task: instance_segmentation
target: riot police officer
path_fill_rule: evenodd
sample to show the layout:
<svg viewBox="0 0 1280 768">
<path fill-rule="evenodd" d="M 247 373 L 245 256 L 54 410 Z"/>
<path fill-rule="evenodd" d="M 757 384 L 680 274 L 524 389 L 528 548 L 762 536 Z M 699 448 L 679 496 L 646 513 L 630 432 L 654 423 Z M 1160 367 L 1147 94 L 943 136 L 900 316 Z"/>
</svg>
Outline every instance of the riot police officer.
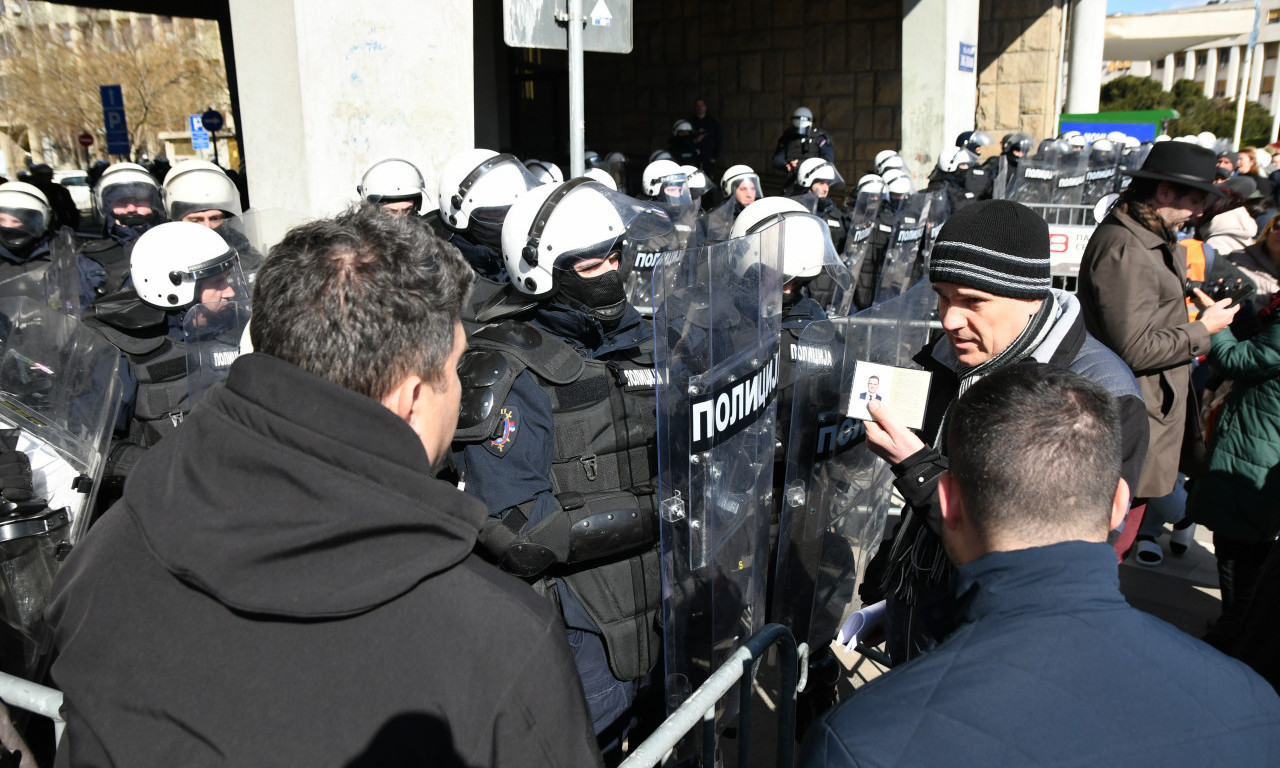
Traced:
<svg viewBox="0 0 1280 768">
<path fill-rule="evenodd" d="M 135 241 L 150 228 L 166 221 L 160 188 L 152 175 L 141 166 L 133 163 L 121 162 L 108 167 L 103 173 L 94 191 L 94 204 L 103 222 L 103 238 L 85 243 L 80 257 L 81 277 L 81 307 L 88 307 L 96 298 L 121 291 L 129 276 L 130 254 Z"/>
<path fill-rule="evenodd" d="M 823 219 L 829 228 L 832 240 L 837 252 L 843 252 L 848 226 L 848 217 L 831 195 L 833 189 L 843 186 L 844 180 L 833 164 L 821 158 L 808 158 L 801 163 L 797 172 L 797 186 L 806 191 L 791 198 L 799 202 L 809 212 Z"/>
<path fill-rule="evenodd" d="M 171 222 L 158 225 L 139 236 L 130 249 L 131 286 L 100 297 L 87 311 L 83 322 L 100 333 L 121 351 L 121 409 L 106 469 L 99 508 L 104 510 L 120 492 L 124 479 L 143 452 L 175 430 L 189 410 L 184 322 L 198 304 L 202 333 L 222 330 L 223 312 L 247 300 L 248 294 L 235 250 L 212 229 L 190 222 Z M 238 340 L 242 329 L 225 329 Z"/>
<path fill-rule="evenodd" d="M 977 200 L 984 199 L 990 196 L 990 178 L 984 168 L 979 165 L 977 155 L 964 147 L 958 147 L 944 154 L 934 171 L 930 173 L 928 191 L 943 191 L 948 207 L 948 214 L 956 211 Z"/>
<path fill-rule="evenodd" d="M 448 230 L 448 241 L 457 248 L 475 271 L 479 279 L 472 293 L 472 304 L 464 312 L 464 323 L 474 316 L 475 307 L 497 291 L 507 280 L 506 268 L 501 253 L 501 235 L 503 222 L 515 199 L 541 184 L 516 157 L 484 149 L 466 150 L 446 164 L 440 174 L 437 199 L 439 223 Z"/>
<path fill-rule="evenodd" d="M 22 182 L 7 182 L 0 185 L 0 281 L 8 280 L 50 261 L 50 240 L 53 232 L 52 221 L 52 211 L 48 200 L 36 186 Z"/>
<path fill-rule="evenodd" d="M 1003 168 L 1003 186 L 1006 191 L 1006 198 L 1012 190 L 1013 182 L 1018 178 L 1018 166 L 1022 159 L 1031 153 L 1034 140 L 1030 134 L 1019 132 L 1006 133 L 1001 141 L 1001 154 L 988 159 L 983 164 L 993 182 L 993 189 L 1001 184 L 999 178 Z"/>
<path fill-rule="evenodd" d="M 75 231 L 79 226 L 79 211 L 68 189 L 54 180 L 54 172 L 51 166 L 42 163 L 31 166 L 30 171 L 30 183 L 43 192 L 53 210 L 55 219 L 53 229 L 66 226 Z"/>
<path fill-rule="evenodd" d="M 188 159 L 180 162 L 169 170 L 163 185 L 166 212 L 170 221 L 183 221 L 199 224 L 215 231 L 238 253 L 241 270 L 250 286 L 262 262 L 262 254 L 251 245 L 244 231 L 241 218 L 243 211 L 239 192 L 234 183 L 219 165 L 199 159 Z"/>
<path fill-rule="evenodd" d="M 662 159 L 652 162 L 645 168 L 642 179 L 645 196 L 667 215 L 674 226 L 670 234 L 638 242 L 628 242 L 623 250 L 620 273 L 626 288 L 628 300 L 641 314 L 651 315 L 653 311 L 652 292 L 651 287 L 653 270 L 660 253 L 681 250 L 693 244 L 698 217 L 689 186 L 687 170 L 671 160 Z"/>
<path fill-rule="evenodd" d="M 693 125 L 687 119 L 678 119 L 673 125 L 667 147 L 672 159 L 678 164 L 697 164 L 699 160 L 698 150 L 695 141 Z"/>
<path fill-rule="evenodd" d="M 710 211 L 699 222 L 699 243 L 724 240 L 729 237 L 734 221 L 744 208 L 762 196 L 759 177 L 748 165 L 735 165 L 726 170 L 721 182 L 721 189 L 726 199 Z"/>
<path fill-rule="evenodd" d="M 607 743 L 615 734 L 605 731 L 629 709 L 638 681 L 659 661 L 657 623 L 660 593 L 655 492 L 655 411 L 651 328 L 628 302 L 617 270 L 623 238 L 634 241 L 670 232 L 670 222 L 660 210 L 615 192 L 587 178 L 530 190 L 512 205 L 503 227 L 501 248 L 511 282 L 484 307 L 483 316 L 494 321 L 470 334 L 469 350 L 459 367 L 463 393 L 454 454 L 465 490 L 485 502 L 492 516 L 478 542 L 504 569 L 525 579 L 560 605 L 597 733 Z"/>
<path fill-rule="evenodd" d="M 791 127 L 779 137 L 772 160 L 772 166 L 779 171 L 786 171 L 788 175 L 784 195 L 792 195 L 798 193 L 794 186 L 799 165 L 805 159 L 812 157 L 820 157 L 830 163 L 835 164 L 834 147 L 830 136 L 815 126 L 812 112 L 809 108 L 801 106 L 794 111 L 791 117 Z"/>
</svg>

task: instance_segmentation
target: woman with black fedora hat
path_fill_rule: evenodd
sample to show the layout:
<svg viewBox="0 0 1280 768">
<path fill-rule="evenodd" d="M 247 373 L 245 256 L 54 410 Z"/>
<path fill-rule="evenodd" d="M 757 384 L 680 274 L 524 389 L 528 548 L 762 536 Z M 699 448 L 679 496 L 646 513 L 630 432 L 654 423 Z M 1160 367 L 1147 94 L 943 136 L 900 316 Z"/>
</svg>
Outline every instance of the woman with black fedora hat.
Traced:
<svg viewBox="0 0 1280 768">
<path fill-rule="evenodd" d="M 1181 225 L 1202 213 L 1207 197 L 1222 194 L 1214 185 L 1216 156 L 1212 150 L 1190 143 L 1170 141 L 1155 144 L 1140 169 L 1122 171 L 1134 177 L 1105 220 L 1096 228 L 1081 260 L 1078 291 L 1087 330 L 1118 354 L 1136 375 L 1147 409 L 1150 431 L 1146 461 L 1134 495 L 1137 508 L 1147 499 L 1164 496 L 1174 489 L 1185 440 L 1200 441 L 1199 409 L 1190 382 L 1191 361 L 1210 350 L 1210 337 L 1228 326 L 1237 311 L 1227 299 L 1207 307 L 1195 321 L 1188 322 L 1185 299 L 1186 255 L 1176 236 Z M 1126 522 L 1126 534 L 1134 536 L 1141 517 Z"/>
</svg>

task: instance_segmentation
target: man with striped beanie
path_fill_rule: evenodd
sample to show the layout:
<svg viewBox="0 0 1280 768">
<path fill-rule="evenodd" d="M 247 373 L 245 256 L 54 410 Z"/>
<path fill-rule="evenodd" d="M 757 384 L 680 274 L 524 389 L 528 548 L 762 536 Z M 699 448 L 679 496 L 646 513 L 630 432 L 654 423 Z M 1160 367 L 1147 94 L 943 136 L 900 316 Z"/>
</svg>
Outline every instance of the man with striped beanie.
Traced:
<svg viewBox="0 0 1280 768">
<path fill-rule="evenodd" d="M 938 315 L 945 333 L 924 347 L 913 360 L 932 375 L 923 429 L 918 436 L 870 406 L 875 422 L 867 422 L 867 438 L 873 450 L 890 463 L 907 506 L 891 541 L 885 541 L 870 567 L 863 587 L 863 600 L 888 600 L 887 649 L 897 664 L 931 648 L 954 628 L 952 572 L 941 543 L 936 478 L 947 466 L 947 452 L 963 448 L 945 445 L 946 417 L 954 401 L 980 378 L 1028 359 L 1065 368 L 1095 381 L 1118 399 L 1122 418 L 1122 477 L 1132 487 L 1137 481 L 1145 456 L 1148 432 L 1145 409 L 1135 378 L 1120 358 L 1087 333 L 1076 296 L 1051 287 L 1049 230 L 1044 219 L 1025 206 L 1005 199 L 976 202 L 951 216 L 939 234 L 931 256 L 929 279 L 938 299 Z"/>
</svg>

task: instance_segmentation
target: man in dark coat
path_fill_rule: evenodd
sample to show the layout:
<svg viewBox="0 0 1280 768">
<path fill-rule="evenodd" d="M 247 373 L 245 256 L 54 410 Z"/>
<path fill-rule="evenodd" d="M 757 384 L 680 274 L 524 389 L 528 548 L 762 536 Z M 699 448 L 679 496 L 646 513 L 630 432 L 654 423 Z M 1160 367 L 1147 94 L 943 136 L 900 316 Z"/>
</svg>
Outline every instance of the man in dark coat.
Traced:
<svg viewBox="0 0 1280 768">
<path fill-rule="evenodd" d="M 1119 590 L 1116 559 L 1105 537 L 1127 512 L 1129 491 L 1121 476 L 1121 432 L 1118 405 L 1106 390 L 1084 377 L 1044 364 L 1028 363 L 997 371 L 974 384 L 952 407 L 948 422 L 951 463 L 939 483 L 943 538 L 949 558 L 957 565 L 962 626 L 930 653 L 868 684 L 818 722 L 806 736 L 800 766 L 836 766 L 1183 765 L 1265 766 L 1280 761 L 1280 698 L 1258 674 L 1162 621 L 1129 606 Z M 1153 669 L 1181 669 L 1181 674 L 1152 674 Z"/>
<path fill-rule="evenodd" d="M 123 495 L 73 551 L 58 578 L 49 610 L 58 656 L 51 675 L 64 694 L 68 726 L 58 756 L 60 765 L 385 765 L 410 759 L 444 765 L 599 765 L 582 694 L 555 608 L 472 552 L 486 514 L 483 505 L 432 476 L 432 465 L 446 457 L 462 394 L 455 368 L 467 343 L 458 315 L 474 278 L 460 254 L 405 218 L 389 217 L 371 206 L 296 228 L 275 248 L 258 277 L 252 336 L 256 353 L 236 359 L 224 389 L 214 391 L 176 434 L 140 461 Z"/>
</svg>

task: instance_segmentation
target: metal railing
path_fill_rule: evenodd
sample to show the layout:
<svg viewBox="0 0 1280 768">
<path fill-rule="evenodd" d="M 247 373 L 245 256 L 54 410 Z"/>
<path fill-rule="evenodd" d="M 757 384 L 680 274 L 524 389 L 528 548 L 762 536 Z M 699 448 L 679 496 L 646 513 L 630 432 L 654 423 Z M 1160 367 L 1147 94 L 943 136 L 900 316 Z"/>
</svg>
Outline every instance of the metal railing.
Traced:
<svg viewBox="0 0 1280 768">
<path fill-rule="evenodd" d="M 5 673 L 0 673 L 0 697 L 8 706 L 28 711 L 52 719 L 54 726 L 55 744 L 60 742 L 65 726 L 65 722 L 60 711 L 63 701 L 63 692 Z"/>
<path fill-rule="evenodd" d="M 671 757 L 679 743 L 701 723 L 702 733 L 703 767 L 710 768 L 714 765 L 717 740 L 716 707 L 719 700 L 741 680 L 740 693 L 738 741 L 738 766 L 750 765 L 750 730 L 746 725 L 750 720 L 753 686 L 753 669 L 756 661 L 773 645 L 780 645 L 780 699 L 778 705 L 777 766 L 788 768 L 792 765 L 796 725 L 796 695 L 801 686 L 801 674 L 804 657 L 789 629 L 779 624 L 768 624 L 753 635 L 739 648 L 621 764 L 621 768 L 653 768 Z"/>
</svg>

